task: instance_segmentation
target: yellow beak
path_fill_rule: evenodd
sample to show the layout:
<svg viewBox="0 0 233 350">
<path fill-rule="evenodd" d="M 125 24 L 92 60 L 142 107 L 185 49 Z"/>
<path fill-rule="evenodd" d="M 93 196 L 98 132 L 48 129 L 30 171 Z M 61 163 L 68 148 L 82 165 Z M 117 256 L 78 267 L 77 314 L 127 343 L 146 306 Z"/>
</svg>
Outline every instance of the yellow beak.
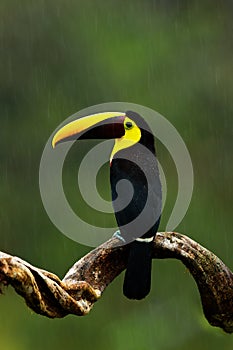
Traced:
<svg viewBox="0 0 233 350">
<path fill-rule="evenodd" d="M 57 131 L 52 140 L 52 147 L 55 148 L 56 144 L 60 142 L 67 139 L 71 139 L 82 132 L 91 128 L 102 122 L 107 124 L 109 119 L 117 117 L 125 117 L 126 115 L 125 113 L 119 112 L 106 112 L 102 113 L 99 113 L 87 116 L 73 121 L 64 126 L 60 129 Z"/>
</svg>

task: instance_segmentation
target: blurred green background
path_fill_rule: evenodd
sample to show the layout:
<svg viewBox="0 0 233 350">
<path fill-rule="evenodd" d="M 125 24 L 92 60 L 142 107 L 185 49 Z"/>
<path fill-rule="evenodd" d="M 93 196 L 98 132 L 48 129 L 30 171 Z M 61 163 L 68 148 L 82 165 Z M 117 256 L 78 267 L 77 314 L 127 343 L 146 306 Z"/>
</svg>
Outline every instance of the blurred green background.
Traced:
<svg viewBox="0 0 233 350">
<path fill-rule="evenodd" d="M 0 82 L 1 114 L 0 137 L 0 195 L 1 201 L 0 220 L 1 250 L 19 256 L 37 266 L 53 271 L 61 277 L 73 263 L 91 249 L 68 239 L 55 228 L 48 218 L 41 201 L 38 182 L 38 173 L 41 154 L 48 137 L 61 121 L 77 111 L 91 105 L 113 101 L 125 101 L 144 105 L 156 110 L 168 118 L 181 134 L 190 152 L 194 167 L 195 183 L 192 201 L 187 214 L 177 230 L 190 236 L 212 250 L 229 266 L 233 266 L 232 246 L 233 168 L 232 141 L 233 131 L 233 43 L 232 39 L 233 7 L 232 1 L 171 0 L 101 1 L 62 0 L 12 1 L 0 0 Z M 175 260 L 153 261 L 153 283 L 151 295 L 141 302 L 127 301 L 122 294 L 122 276 L 118 277 L 109 287 L 89 315 L 83 318 L 72 316 L 59 320 L 50 320 L 31 312 L 20 297 L 10 288 L 0 298 L 0 348 L 10 350 L 79 348 L 123 350 L 166 349 L 170 350 L 215 349 L 233 349 L 233 337 L 208 325 L 203 316 L 198 292 L 194 281 L 182 264 Z M 169 194 L 161 230 L 174 203 L 177 186 L 174 164 L 164 149 L 158 144 L 160 161 L 165 169 Z M 72 196 L 75 180 L 66 181 L 66 190 L 75 202 Z"/>
</svg>

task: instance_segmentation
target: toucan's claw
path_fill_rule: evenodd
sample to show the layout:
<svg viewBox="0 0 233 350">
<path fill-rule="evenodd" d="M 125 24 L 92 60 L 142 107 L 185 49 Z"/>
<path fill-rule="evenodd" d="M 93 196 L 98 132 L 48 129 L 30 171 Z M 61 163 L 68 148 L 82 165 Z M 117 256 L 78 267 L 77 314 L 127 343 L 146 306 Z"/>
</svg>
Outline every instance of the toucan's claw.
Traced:
<svg viewBox="0 0 233 350">
<path fill-rule="evenodd" d="M 113 235 L 113 237 L 118 239 L 121 240 L 125 245 L 126 243 L 126 241 L 121 234 L 120 230 L 117 230 Z"/>
</svg>

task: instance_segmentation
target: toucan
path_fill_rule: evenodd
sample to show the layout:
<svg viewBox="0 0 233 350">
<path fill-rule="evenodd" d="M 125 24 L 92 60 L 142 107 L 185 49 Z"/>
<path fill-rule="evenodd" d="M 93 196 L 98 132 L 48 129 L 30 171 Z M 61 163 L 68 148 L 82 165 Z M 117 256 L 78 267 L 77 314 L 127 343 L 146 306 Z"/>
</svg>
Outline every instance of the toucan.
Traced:
<svg viewBox="0 0 233 350">
<path fill-rule="evenodd" d="M 129 244 L 129 255 L 124 279 L 123 292 L 127 298 L 139 300 L 144 298 L 150 292 L 151 282 L 151 274 L 153 241 L 159 226 L 161 212 L 162 192 L 153 134 L 149 126 L 146 122 L 138 113 L 131 111 L 125 112 L 103 112 L 85 116 L 70 122 L 58 130 L 55 134 L 52 140 L 52 148 L 64 141 L 80 139 L 116 139 L 110 157 L 110 182 L 113 207 L 118 227 L 117 235 L 124 243 Z"/>
</svg>

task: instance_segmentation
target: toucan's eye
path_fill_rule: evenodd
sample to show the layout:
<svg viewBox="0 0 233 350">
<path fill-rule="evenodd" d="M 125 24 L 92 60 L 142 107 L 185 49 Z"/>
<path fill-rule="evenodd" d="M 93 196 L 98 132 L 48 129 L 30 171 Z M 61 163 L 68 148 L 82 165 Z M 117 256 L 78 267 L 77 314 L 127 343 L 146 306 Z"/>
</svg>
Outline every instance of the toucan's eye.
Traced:
<svg viewBox="0 0 233 350">
<path fill-rule="evenodd" d="M 132 122 L 128 121 L 125 123 L 125 128 L 127 129 L 131 129 L 133 126 Z"/>
</svg>

